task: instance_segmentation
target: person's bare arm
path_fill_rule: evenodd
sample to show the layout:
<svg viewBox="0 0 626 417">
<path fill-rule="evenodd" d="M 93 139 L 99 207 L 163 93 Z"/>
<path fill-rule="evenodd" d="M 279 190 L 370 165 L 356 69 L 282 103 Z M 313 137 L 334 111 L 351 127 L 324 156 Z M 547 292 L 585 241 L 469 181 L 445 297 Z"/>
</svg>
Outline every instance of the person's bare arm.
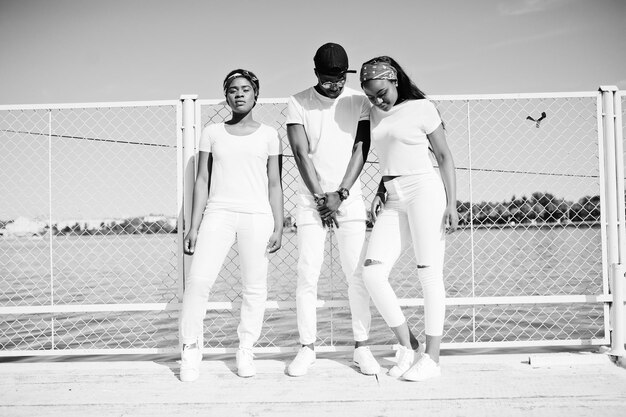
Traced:
<svg viewBox="0 0 626 417">
<path fill-rule="evenodd" d="M 355 140 L 352 151 L 352 155 L 344 176 L 339 186 L 340 189 L 343 188 L 350 190 L 358 178 L 364 166 L 370 147 L 370 124 L 369 120 L 361 120 L 358 124 Z M 342 202 L 337 191 L 327 192 L 327 197 L 326 204 L 322 205 L 318 210 L 323 218 L 328 216 L 337 212 Z"/>
<path fill-rule="evenodd" d="M 324 192 L 319 183 L 314 165 L 309 156 L 309 151 L 310 151 L 308 139 L 303 125 L 297 124 L 289 124 L 287 127 L 287 136 L 294 155 L 295 162 L 306 186 L 312 194 L 321 194 Z"/>
<path fill-rule="evenodd" d="M 458 226 L 458 222 L 459 218 L 456 205 L 456 182 L 455 167 L 452 155 L 446 141 L 443 125 L 439 125 L 433 132 L 427 135 L 436 158 L 444 185 L 447 199 L 447 204 L 443 220 L 449 228 L 448 231 L 451 232 L 455 231 Z"/>
<path fill-rule="evenodd" d="M 281 247 L 283 228 L 283 193 L 281 180 L 282 164 L 282 155 L 271 155 L 268 159 L 267 165 L 269 201 L 274 219 L 274 227 L 273 232 L 268 242 L 267 249 L 269 253 L 275 252 Z"/>
<path fill-rule="evenodd" d="M 194 186 L 192 208 L 191 222 L 189 230 L 183 241 L 183 249 L 185 254 L 193 255 L 199 229 L 208 198 L 212 164 L 212 153 L 200 151 L 199 156 L 197 177 Z"/>
<path fill-rule="evenodd" d="M 369 120 L 363 120 L 358 123 L 354 146 L 353 147 L 351 159 L 348 166 L 339 188 L 345 188 L 349 189 L 354 185 L 360 174 L 366 161 L 370 146 L 370 124 Z"/>
<path fill-rule="evenodd" d="M 324 191 L 319 183 L 316 170 L 309 156 L 310 149 L 308 139 L 303 125 L 299 124 L 287 124 L 287 134 L 289 142 L 293 152 L 295 161 L 301 176 L 309 191 L 315 196 L 324 194 Z M 326 225 L 330 225 L 333 221 L 337 226 L 336 218 L 333 216 L 322 217 L 322 222 Z"/>
<path fill-rule="evenodd" d="M 371 219 L 374 224 L 377 219 L 378 215 L 382 210 L 386 201 L 386 190 L 382 177 L 381 179 L 378 188 L 370 207 L 371 213 Z"/>
</svg>

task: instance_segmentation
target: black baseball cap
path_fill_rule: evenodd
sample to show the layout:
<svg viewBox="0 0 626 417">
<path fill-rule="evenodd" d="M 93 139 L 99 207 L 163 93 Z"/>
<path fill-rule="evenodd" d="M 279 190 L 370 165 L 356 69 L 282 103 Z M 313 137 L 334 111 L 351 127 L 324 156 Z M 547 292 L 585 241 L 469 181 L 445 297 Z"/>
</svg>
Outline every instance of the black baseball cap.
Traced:
<svg viewBox="0 0 626 417">
<path fill-rule="evenodd" d="M 333 76 L 339 76 L 348 73 L 356 73 L 356 70 L 349 70 L 348 59 L 347 53 L 341 45 L 334 43 L 326 43 L 318 49 L 314 57 L 315 70 L 322 74 Z"/>
</svg>

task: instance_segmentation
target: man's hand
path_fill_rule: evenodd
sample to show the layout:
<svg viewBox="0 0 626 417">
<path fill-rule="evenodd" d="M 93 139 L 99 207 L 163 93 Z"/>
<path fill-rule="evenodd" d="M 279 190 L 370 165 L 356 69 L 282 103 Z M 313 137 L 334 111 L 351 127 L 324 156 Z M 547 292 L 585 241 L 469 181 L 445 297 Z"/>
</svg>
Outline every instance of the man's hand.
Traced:
<svg viewBox="0 0 626 417">
<path fill-rule="evenodd" d="M 332 214 L 337 212 L 339 207 L 342 202 L 337 192 L 333 192 L 329 193 L 325 193 L 326 199 L 322 203 L 318 205 L 317 209 L 321 217 L 324 218 L 329 216 Z"/>
<path fill-rule="evenodd" d="M 336 213 L 331 214 L 331 215 L 324 219 L 323 217 L 322 222 L 322 224 L 330 229 L 334 227 L 340 228 L 337 220 Z"/>
<path fill-rule="evenodd" d="M 322 226 L 330 228 L 336 227 L 339 228 L 339 223 L 337 220 L 338 209 L 341 204 L 341 200 L 337 191 L 332 193 L 325 193 L 321 195 L 315 194 L 315 202 L 317 205 L 317 210 L 322 220 Z"/>
<path fill-rule="evenodd" d="M 333 192 L 329 193 L 325 193 L 323 198 L 318 200 L 317 207 L 318 212 L 322 220 L 323 225 L 331 228 L 334 226 L 338 228 L 339 227 L 338 222 L 336 217 L 338 213 L 338 209 L 342 202 L 337 192 Z"/>
</svg>

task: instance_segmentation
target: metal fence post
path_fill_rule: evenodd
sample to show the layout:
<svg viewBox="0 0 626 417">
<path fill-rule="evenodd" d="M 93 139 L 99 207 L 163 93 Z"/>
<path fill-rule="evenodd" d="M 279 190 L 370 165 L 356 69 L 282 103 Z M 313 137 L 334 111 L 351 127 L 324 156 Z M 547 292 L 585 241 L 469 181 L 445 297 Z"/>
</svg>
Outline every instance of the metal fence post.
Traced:
<svg viewBox="0 0 626 417">
<path fill-rule="evenodd" d="M 614 96 L 615 130 L 615 147 L 616 169 L 617 208 L 618 238 L 618 247 L 619 263 L 626 266 L 626 202 L 624 198 L 625 185 L 624 184 L 624 154 L 623 137 L 622 98 L 626 93 L 618 91 Z"/>
<path fill-rule="evenodd" d="M 626 355 L 626 350 L 624 350 L 624 346 L 626 335 L 626 314 L 624 309 L 626 278 L 626 206 L 624 198 L 624 161 L 622 103 L 623 92 L 617 91 L 614 95 L 615 129 L 616 169 L 617 203 L 617 227 L 619 265 L 618 272 L 615 276 L 617 284 L 615 291 L 619 298 L 615 300 L 616 304 L 616 315 L 618 318 L 616 321 L 616 326 L 620 326 L 616 344 L 623 359 Z"/>
<path fill-rule="evenodd" d="M 617 159 L 623 156 L 616 153 L 616 130 L 617 126 L 615 115 L 615 94 L 618 88 L 614 86 L 601 86 L 600 90 L 602 94 L 602 111 L 604 140 L 605 144 L 604 150 L 605 172 L 606 177 L 604 194 L 606 198 L 607 220 L 607 258 L 609 269 L 609 279 L 612 296 L 611 315 L 610 313 L 612 331 L 611 338 L 611 349 L 610 354 L 616 356 L 625 356 L 624 343 L 624 293 L 623 289 L 624 271 L 620 262 L 619 240 L 618 231 L 619 227 L 618 216 L 618 199 L 623 199 L 623 185 L 620 193 L 618 187 L 617 173 L 620 163 Z"/>
<path fill-rule="evenodd" d="M 197 95 L 181 95 L 180 99 L 182 103 L 182 130 L 183 162 L 182 166 L 183 170 L 183 211 L 183 224 L 178 227 L 182 230 L 184 236 L 188 231 L 191 220 L 191 216 L 193 199 L 193 188 L 195 180 L 196 167 L 195 154 L 196 130 L 197 126 L 196 115 L 196 105 Z M 185 272 L 188 271 L 190 260 L 182 254 L 182 248 L 179 248 L 183 261 L 183 275 L 182 273 L 183 280 L 182 284 L 184 290 L 184 282 Z M 183 243 L 181 238 L 180 247 Z"/>
</svg>

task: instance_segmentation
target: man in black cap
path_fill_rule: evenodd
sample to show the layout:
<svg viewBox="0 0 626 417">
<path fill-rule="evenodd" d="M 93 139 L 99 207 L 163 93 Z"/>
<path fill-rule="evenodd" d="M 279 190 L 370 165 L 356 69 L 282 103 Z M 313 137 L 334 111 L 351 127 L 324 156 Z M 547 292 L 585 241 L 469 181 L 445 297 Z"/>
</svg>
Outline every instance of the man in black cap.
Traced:
<svg viewBox="0 0 626 417">
<path fill-rule="evenodd" d="M 348 57 L 343 47 L 334 43 L 326 43 L 319 48 L 314 57 L 317 84 L 289 98 L 286 124 L 288 137 L 300 175 L 296 218 L 299 255 L 296 297 L 298 330 L 302 347 L 287 369 L 290 376 L 303 376 L 315 360 L 317 285 L 323 261 L 327 231 L 332 228 L 337 239 L 342 269 L 348 281 L 348 292 L 355 343 L 354 360 L 362 373 L 370 375 L 380 372 L 380 366 L 366 345 L 369 337 L 370 324 L 369 295 L 361 276 L 366 214 L 359 177 L 370 147 L 369 101 L 363 94 L 345 86 L 347 73 L 356 73 L 348 67 Z"/>
</svg>

